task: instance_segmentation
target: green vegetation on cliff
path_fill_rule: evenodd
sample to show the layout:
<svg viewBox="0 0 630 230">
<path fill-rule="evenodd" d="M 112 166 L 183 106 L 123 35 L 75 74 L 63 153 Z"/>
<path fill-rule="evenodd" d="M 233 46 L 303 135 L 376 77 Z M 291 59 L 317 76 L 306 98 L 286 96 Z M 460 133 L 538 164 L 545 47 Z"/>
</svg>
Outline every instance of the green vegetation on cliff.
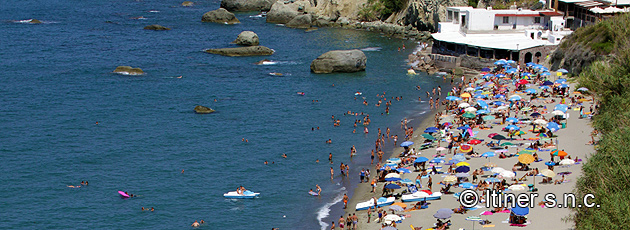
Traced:
<svg viewBox="0 0 630 230">
<path fill-rule="evenodd" d="M 359 19 L 363 21 L 367 21 L 384 20 L 392 14 L 401 10 L 403 10 L 407 3 L 407 0 L 368 0 L 368 2 L 360 9 L 359 14 Z"/>
<path fill-rule="evenodd" d="M 629 15 L 622 15 L 596 25 L 578 30 L 571 40 L 581 44 L 596 53 L 607 54 L 613 54 L 606 58 L 594 62 L 581 73 L 578 78 L 580 86 L 589 88 L 591 93 L 597 96 L 600 100 L 600 109 L 594 119 L 593 127 L 601 132 L 600 140 L 596 153 L 591 156 L 583 167 L 583 176 L 577 181 L 576 196 L 581 197 L 587 194 L 593 194 L 595 198 L 591 200 L 600 206 L 599 208 L 588 208 L 583 206 L 575 209 L 575 214 L 571 217 L 577 229 L 627 229 L 630 222 L 630 171 L 630 109 L 630 55 L 630 46 L 628 34 L 630 19 Z"/>
</svg>

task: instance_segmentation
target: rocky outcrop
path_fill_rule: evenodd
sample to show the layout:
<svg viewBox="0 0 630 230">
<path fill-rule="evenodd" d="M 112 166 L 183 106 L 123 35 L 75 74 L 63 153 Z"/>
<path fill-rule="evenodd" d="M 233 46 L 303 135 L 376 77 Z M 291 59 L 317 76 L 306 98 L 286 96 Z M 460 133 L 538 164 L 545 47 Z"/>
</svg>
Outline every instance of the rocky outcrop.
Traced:
<svg viewBox="0 0 630 230">
<path fill-rule="evenodd" d="M 212 109 L 204 106 L 198 105 L 194 108 L 195 113 L 200 114 L 209 114 L 214 112 L 216 111 Z"/>
<path fill-rule="evenodd" d="M 411 0 L 407 3 L 407 7 L 403 10 L 394 14 L 387 19 L 386 22 L 397 24 L 405 26 L 410 25 L 420 31 L 437 32 L 438 21 L 446 21 L 446 7 L 463 6 L 467 6 L 469 1 L 459 0 Z"/>
<path fill-rule="evenodd" d="M 436 67 L 435 63 L 428 54 L 417 52 L 419 53 L 411 54 L 408 57 L 408 65 L 410 65 L 413 70 L 426 72 L 430 74 L 434 74 L 434 73 L 438 72 L 438 68 Z"/>
<path fill-rule="evenodd" d="M 366 67 L 367 58 L 363 52 L 355 49 L 356 50 L 336 50 L 327 52 L 323 54 L 316 59 L 311 63 L 311 71 L 315 73 L 322 73 L 345 72 L 353 72 L 364 71 Z"/>
<path fill-rule="evenodd" d="M 35 19 L 31 19 L 29 22 L 29 23 L 34 24 L 40 24 L 43 23 L 39 20 Z"/>
<path fill-rule="evenodd" d="M 165 30 L 171 30 L 171 29 L 160 25 L 154 24 L 156 25 L 152 25 L 146 26 L 143 28 L 146 30 L 154 30 L 158 31 Z"/>
<path fill-rule="evenodd" d="M 311 4 L 307 1 L 290 2 L 276 1 L 272 6 L 266 16 L 266 22 L 271 23 L 281 24 L 285 24 L 289 22 L 298 15 L 303 14 L 298 9 L 304 9 L 304 5 L 309 5 Z"/>
<path fill-rule="evenodd" d="M 239 45 L 248 46 L 255 46 L 259 45 L 259 38 L 257 34 L 252 31 L 243 31 L 237 36 L 236 40 L 235 40 L 232 42 Z"/>
<path fill-rule="evenodd" d="M 312 20 L 312 16 L 309 14 L 302 14 L 304 15 L 299 15 L 295 17 L 285 25 L 288 27 L 295 28 L 310 28 L 311 26 Z"/>
<path fill-rule="evenodd" d="M 462 55 L 460 56 L 459 57 L 461 62 L 460 66 L 465 68 L 472 69 L 480 70 L 487 67 L 495 66 L 494 63 L 497 60 L 475 57 L 466 55 Z"/>
<path fill-rule="evenodd" d="M 271 49 L 263 46 L 249 46 L 247 47 L 229 48 L 213 49 L 209 49 L 205 51 L 213 54 L 217 54 L 227 56 L 256 56 L 271 55 L 275 52 Z"/>
<path fill-rule="evenodd" d="M 225 9 L 229 11 L 239 11 L 243 12 L 252 11 L 269 11 L 274 3 L 274 0 L 221 0 L 220 7 Z"/>
<path fill-rule="evenodd" d="M 216 23 L 233 24 L 240 23 L 240 21 L 236 18 L 234 14 L 230 12 L 223 8 L 219 8 L 219 9 L 205 13 L 202 17 L 202 22 L 212 22 Z"/>
<path fill-rule="evenodd" d="M 118 74 L 127 75 L 143 75 L 144 73 L 142 69 L 138 68 L 134 68 L 130 66 L 118 66 L 113 72 Z"/>
<path fill-rule="evenodd" d="M 185 7 L 190 7 L 194 5 L 194 3 L 190 1 L 183 1 L 181 5 Z"/>
</svg>

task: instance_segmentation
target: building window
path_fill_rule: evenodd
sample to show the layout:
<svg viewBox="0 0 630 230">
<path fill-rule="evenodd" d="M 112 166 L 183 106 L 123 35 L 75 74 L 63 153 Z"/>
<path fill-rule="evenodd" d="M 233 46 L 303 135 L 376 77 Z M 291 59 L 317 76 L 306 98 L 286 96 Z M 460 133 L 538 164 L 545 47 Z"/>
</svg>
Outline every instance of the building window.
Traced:
<svg viewBox="0 0 630 230">
<path fill-rule="evenodd" d="M 508 24 L 509 22 L 509 17 L 505 16 L 503 18 L 503 22 L 504 24 Z"/>
<path fill-rule="evenodd" d="M 541 17 L 534 17 L 534 23 L 539 24 L 541 23 Z"/>
</svg>

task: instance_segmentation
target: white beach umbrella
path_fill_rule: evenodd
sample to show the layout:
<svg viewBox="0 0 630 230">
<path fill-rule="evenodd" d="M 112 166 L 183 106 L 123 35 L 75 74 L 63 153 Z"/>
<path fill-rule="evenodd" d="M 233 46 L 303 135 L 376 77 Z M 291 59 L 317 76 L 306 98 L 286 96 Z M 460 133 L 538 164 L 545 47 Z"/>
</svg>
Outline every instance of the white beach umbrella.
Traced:
<svg viewBox="0 0 630 230">
<path fill-rule="evenodd" d="M 513 185 L 508 187 L 509 190 L 514 191 L 524 191 L 528 188 L 525 186 L 522 185 L 524 184 L 516 184 L 518 185 Z"/>
<path fill-rule="evenodd" d="M 388 215 L 384 217 L 384 221 L 389 222 L 396 222 L 401 220 L 401 217 L 397 215 L 391 214 Z"/>
<path fill-rule="evenodd" d="M 557 110 L 554 111 L 550 114 L 557 115 L 561 115 L 559 116 L 565 115 L 565 113 L 561 111 Z"/>
<path fill-rule="evenodd" d="M 386 175 L 385 178 L 399 178 L 401 177 L 400 174 L 396 173 L 390 173 Z"/>
<path fill-rule="evenodd" d="M 444 147 L 439 147 L 435 149 L 437 150 L 435 151 L 439 151 L 437 152 L 442 151 L 446 150 L 446 148 Z"/>
<path fill-rule="evenodd" d="M 474 91 L 475 89 L 476 88 L 468 87 L 464 90 L 467 91 Z"/>
<path fill-rule="evenodd" d="M 504 172 L 500 172 L 499 175 L 500 176 L 504 178 L 511 178 L 515 177 L 515 173 L 511 171 L 502 171 Z"/>
<path fill-rule="evenodd" d="M 500 106 L 495 109 L 497 110 L 505 110 L 509 108 L 508 106 L 504 105 L 502 106 Z"/>
<path fill-rule="evenodd" d="M 499 167 L 495 167 L 490 171 L 493 173 L 500 173 L 507 170 L 503 169 L 505 168 Z"/>
<path fill-rule="evenodd" d="M 448 176 L 443 179 L 444 182 L 453 182 L 457 181 L 457 177 L 450 175 L 452 176 Z"/>
<path fill-rule="evenodd" d="M 540 171 L 541 174 L 547 177 L 555 177 L 556 173 L 551 170 L 547 169 L 544 169 Z"/>
<path fill-rule="evenodd" d="M 561 160 L 559 163 L 559 165 L 571 165 L 575 164 L 575 161 L 571 159 L 563 159 L 565 160 Z"/>
<path fill-rule="evenodd" d="M 464 111 L 468 112 L 472 112 L 470 113 L 475 112 L 477 111 L 477 109 L 473 107 L 469 107 L 465 109 L 464 110 Z"/>
<path fill-rule="evenodd" d="M 533 121 L 534 124 L 541 125 L 546 125 L 548 122 L 542 119 L 537 119 Z"/>
<path fill-rule="evenodd" d="M 465 103 L 461 103 L 457 106 L 460 108 L 465 108 L 470 107 L 470 104 L 468 103 L 463 102 Z"/>
</svg>

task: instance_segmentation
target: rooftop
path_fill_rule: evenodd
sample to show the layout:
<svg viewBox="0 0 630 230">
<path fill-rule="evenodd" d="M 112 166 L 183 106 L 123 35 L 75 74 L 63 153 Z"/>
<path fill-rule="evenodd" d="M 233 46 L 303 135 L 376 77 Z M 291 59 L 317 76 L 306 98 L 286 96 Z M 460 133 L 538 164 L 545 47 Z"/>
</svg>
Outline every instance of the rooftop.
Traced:
<svg viewBox="0 0 630 230">
<path fill-rule="evenodd" d="M 459 24 L 444 23 L 440 23 L 441 28 L 441 32 L 432 34 L 433 38 L 437 40 L 446 42 L 469 45 L 470 46 L 493 49 L 518 50 L 526 49 L 546 45 L 556 45 L 546 40 L 532 39 L 526 36 L 522 33 L 498 34 L 496 33 L 492 34 L 488 33 L 482 34 L 467 34 L 465 35 L 459 32 Z"/>
</svg>

